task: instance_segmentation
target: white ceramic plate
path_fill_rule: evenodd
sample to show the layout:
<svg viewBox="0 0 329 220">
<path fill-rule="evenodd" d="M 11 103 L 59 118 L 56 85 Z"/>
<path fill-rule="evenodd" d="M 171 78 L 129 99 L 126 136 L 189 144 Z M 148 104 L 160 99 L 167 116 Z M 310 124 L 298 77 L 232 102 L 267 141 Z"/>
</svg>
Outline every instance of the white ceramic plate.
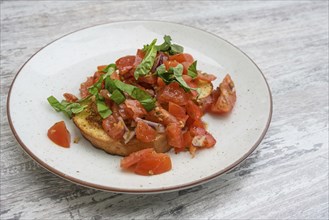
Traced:
<svg viewBox="0 0 329 220">
<path fill-rule="evenodd" d="M 245 159 L 257 146 L 265 135 L 270 122 L 272 111 L 272 102 L 269 88 L 263 75 L 255 63 L 236 47 L 224 40 L 212 34 L 194 28 L 172 23 L 152 21 L 128 21 L 95 26 L 71 33 L 51 43 L 39 51 L 26 62 L 17 75 L 12 85 L 8 98 L 8 116 L 12 130 L 21 146 L 31 157 L 48 170 L 68 180 L 88 187 L 115 192 L 138 193 L 148 193 L 161 192 L 182 189 L 196 185 L 212 179 L 229 170 Z M 57 146 L 49 140 L 46 134 L 50 126 L 61 120 L 65 120 L 72 137 L 81 136 L 78 130 L 69 119 L 60 113 L 56 113 L 47 102 L 47 97 L 51 95 L 61 99 L 63 93 L 67 92 L 79 95 L 79 84 L 95 72 L 96 66 L 111 63 L 121 56 L 135 53 L 137 49 L 157 38 L 160 44 L 164 35 L 171 35 L 174 42 L 184 46 L 185 52 L 192 54 L 198 62 L 198 69 L 218 75 L 214 85 L 218 85 L 226 73 L 230 74 L 235 83 L 237 92 L 237 103 L 232 113 L 226 117 L 204 116 L 204 121 L 208 122 L 210 132 L 217 139 L 216 147 L 198 152 L 196 157 L 192 159 L 189 153 L 171 154 L 173 167 L 171 171 L 160 175 L 145 177 L 122 171 L 119 166 L 121 157 L 110 155 L 93 147 L 89 142 L 82 138 L 78 144 L 74 144 L 68 149 Z"/>
</svg>

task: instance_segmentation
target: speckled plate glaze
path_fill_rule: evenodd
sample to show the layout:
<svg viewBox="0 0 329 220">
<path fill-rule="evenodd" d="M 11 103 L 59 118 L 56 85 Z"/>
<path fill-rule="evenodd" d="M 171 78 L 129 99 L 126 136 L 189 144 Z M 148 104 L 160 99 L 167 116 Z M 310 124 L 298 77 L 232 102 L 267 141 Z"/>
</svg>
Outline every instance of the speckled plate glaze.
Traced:
<svg viewBox="0 0 329 220">
<path fill-rule="evenodd" d="M 45 168 L 57 175 L 77 184 L 102 190 L 127 193 L 155 193 L 182 189 L 206 182 L 230 170 L 246 158 L 259 144 L 263 138 L 269 126 L 272 112 L 272 102 L 270 90 L 261 71 L 249 57 L 233 45 L 217 36 L 204 31 L 178 24 L 154 21 L 128 21 L 100 25 L 73 32 L 49 44 L 38 52 L 27 61 L 17 74 L 9 92 L 7 107 L 9 120 L 13 133 L 24 150 L 36 161 Z M 189 153 L 174 154 L 170 152 L 173 165 L 172 171 L 163 174 L 145 177 L 122 171 L 119 166 L 121 157 L 110 155 L 93 147 L 89 142 L 82 138 L 78 144 L 72 144 L 69 149 L 58 147 L 48 139 L 46 134 L 49 127 L 60 120 L 64 120 L 73 138 L 81 135 L 78 130 L 69 119 L 60 113 L 56 113 L 47 102 L 47 97 L 51 95 L 61 98 L 63 93 L 68 92 L 75 94 L 79 94 L 79 86 L 88 76 L 93 74 L 97 66 L 114 62 L 119 57 L 130 54 L 135 54 L 136 49 L 156 38 L 161 42 L 163 35 L 171 35 L 174 42 L 184 46 L 186 52 L 192 54 L 198 62 L 198 69 L 218 75 L 214 85 L 218 85 L 226 73 L 230 74 L 235 83 L 237 92 L 237 103 L 232 113 L 225 117 L 217 117 L 205 114 L 204 119 L 208 124 L 208 130 L 213 134 L 217 141 L 216 147 L 210 149 L 198 151 L 196 157 L 192 159 Z"/>
</svg>

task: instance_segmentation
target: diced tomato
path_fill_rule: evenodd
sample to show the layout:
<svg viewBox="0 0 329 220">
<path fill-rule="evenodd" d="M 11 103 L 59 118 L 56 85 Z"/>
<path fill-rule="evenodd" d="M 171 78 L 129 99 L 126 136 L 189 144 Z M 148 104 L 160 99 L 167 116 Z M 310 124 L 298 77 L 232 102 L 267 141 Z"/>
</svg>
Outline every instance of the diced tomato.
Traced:
<svg viewBox="0 0 329 220">
<path fill-rule="evenodd" d="M 168 171 L 171 170 L 172 166 L 171 160 L 169 156 L 169 155 L 162 153 L 156 153 L 153 148 L 149 148 L 136 152 L 135 152 L 126 157 L 121 160 L 121 168 L 126 169 L 127 169 L 131 168 L 136 174 L 143 175 L 154 175 L 163 173 Z"/>
<path fill-rule="evenodd" d="M 101 75 L 105 74 L 103 73 L 105 72 L 97 71 L 94 73 L 93 79 L 94 77 L 93 83 L 95 83 L 100 79 Z"/>
<path fill-rule="evenodd" d="M 209 96 L 199 99 L 198 103 L 199 102 L 201 110 L 202 110 L 203 114 L 207 112 L 210 108 L 213 102 L 213 100 L 212 95 L 207 95 Z"/>
<path fill-rule="evenodd" d="M 155 175 L 163 173 L 168 171 L 171 170 L 172 166 L 170 157 L 166 154 L 162 153 L 157 153 L 153 154 L 150 154 L 153 156 L 146 157 L 141 160 L 140 161 L 136 166 L 134 171 L 136 174 L 143 175 Z"/>
<path fill-rule="evenodd" d="M 192 142 L 192 137 L 190 132 L 189 131 L 185 131 L 183 134 L 184 144 L 184 146 L 188 148 L 189 147 L 191 146 Z"/>
<path fill-rule="evenodd" d="M 136 53 L 135 61 L 133 67 L 134 65 L 134 69 L 135 68 L 141 63 L 145 56 L 145 52 L 143 50 L 139 49 L 138 49 Z"/>
<path fill-rule="evenodd" d="M 189 100 L 187 93 L 185 92 L 183 88 L 180 87 L 178 83 L 174 82 L 172 82 L 159 90 L 158 93 L 158 101 L 161 103 L 167 103 L 171 101 L 178 105 L 186 105 L 188 100 Z"/>
<path fill-rule="evenodd" d="M 196 82 L 193 80 L 191 76 L 187 75 L 183 75 L 182 77 L 189 87 L 193 88 L 197 88 L 198 87 Z M 198 96 L 198 92 L 195 90 L 191 90 L 189 94 L 188 92 L 188 94 L 192 99 L 197 97 Z"/>
<path fill-rule="evenodd" d="M 97 66 L 97 70 L 100 72 L 104 70 L 107 66 L 108 65 L 99 65 L 101 66 Z"/>
<path fill-rule="evenodd" d="M 143 82 L 148 84 L 153 85 L 157 83 L 157 76 L 153 75 L 148 75 L 140 77 L 138 79 L 139 82 Z"/>
<path fill-rule="evenodd" d="M 212 135 L 207 132 L 206 134 L 202 135 L 197 135 L 193 137 L 192 141 L 192 145 L 196 147 L 206 148 L 210 148 L 214 146 L 216 144 L 216 140 L 214 139 Z"/>
<path fill-rule="evenodd" d="M 194 58 L 192 57 L 193 56 L 187 53 L 181 53 L 179 54 L 173 55 L 169 57 L 169 60 L 173 61 L 174 60 L 180 63 L 187 62 L 191 64 L 194 62 Z"/>
<path fill-rule="evenodd" d="M 179 125 L 174 123 L 172 123 L 168 125 L 166 129 L 166 133 L 168 142 L 169 145 L 174 147 L 177 148 L 183 148 L 184 146 L 183 140 L 183 136 L 182 131 Z"/>
<path fill-rule="evenodd" d="M 210 109 L 210 112 L 218 114 L 222 114 L 229 113 L 233 108 L 235 104 L 236 100 L 236 93 L 234 84 L 230 76 L 230 75 L 227 74 L 220 85 L 219 86 L 212 94 L 213 98 L 213 102 Z"/>
<path fill-rule="evenodd" d="M 216 143 L 216 141 L 212 135 L 207 132 L 206 137 L 205 145 L 203 147 L 209 148 L 214 146 Z"/>
<path fill-rule="evenodd" d="M 88 88 L 94 84 L 94 80 L 93 77 L 88 77 L 86 81 L 83 83 L 81 83 L 80 88 L 80 93 L 82 98 L 84 98 L 88 96 L 89 94 Z"/>
<path fill-rule="evenodd" d="M 135 56 L 129 55 L 130 56 L 125 56 L 120 58 L 115 62 L 118 69 L 121 75 L 123 75 L 130 71 L 134 66 L 135 60 Z"/>
<path fill-rule="evenodd" d="M 186 75 L 188 73 L 188 69 L 191 64 L 192 63 L 187 62 L 183 62 L 181 63 L 183 66 L 183 75 Z"/>
<path fill-rule="evenodd" d="M 115 79 L 120 80 L 120 76 L 119 75 L 116 71 L 112 73 L 110 77 L 110 78 L 114 80 Z"/>
<path fill-rule="evenodd" d="M 128 110 L 127 112 L 129 117 L 133 119 L 137 118 L 138 117 L 142 117 L 146 115 L 147 113 L 147 112 L 143 106 L 142 106 L 140 102 L 136 100 L 126 99 L 125 102 L 124 102 L 128 109 L 130 109 L 130 111 Z"/>
<path fill-rule="evenodd" d="M 129 154 L 131 155 L 125 157 L 122 159 L 120 164 L 121 168 L 126 169 L 127 169 L 132 166 L 136 164 L 144 157 L 146 157 L 150 155 L 155 150 L 151 148 L 147 148 L 142 150 Z"/>
<path fill-rule="evenodd" d="M 110 115 L 110 116 L 103 120 L 102 125 L 103 128 L 110 137 L 115 140 L 119 140 L 123 137 L 125 130 L 124 125 L 122 121 L 118 121 L 113 115 Z"/>
<path fill-rule="evenodd" d="M 210 82 L 216 79 L 217 78 L 216 76 L 212 74 L 202 73 L 198 73 L 197 79 L 202 80 L 208 82 Z"/>
<path fill-rule="evenodd" d="M 200 109 L 198 105 L 196 105 L 193 101 L 189 100 L 186 106 L 186 109 L 187 113 L 193 120 L 197 120 L 201 118 L 203 114 L 201 109 Z"/>
<path fill-rule="evenodd" d="M 176 117 L 178 121 L 179 120 L 180 121 L 181 121 L 184 125 L 187 119 L 188 119 L 188 115 L 186 114 L 186 110 L 185 108 L 178 105 L 172 102 L 169 102 L 169 106 L 168 107 L 169 113 Z"/>
<path fill-rule="evenodd" d="M 179 124 L 179 122 L 176 118 L 176 117 L 171 114 L 166 110 L 163 107 L 159 106 L 153 110 L 147 113 L 146 118 L 148 120 L 157 122 L 162 124 L 166 126 L 172 123 Z"/>
<path fill-rule="evenodd" d="M 63 95 L 66 101 L 70 102 L 74 102 L 78 101 L 78 99 L 75 95 L 68 93 L 64 93 Z"/>
<path fill-rule="evenodd" d="M 61 121 L 56 123 L 51 127 L 49 129 L 47 135 L 49 138 L 51 140 L 56 144 L 63 147 L 67 148 L 70 147 L 70 141 L 71 139 L 69 131 L 67 129 L 64 121 Z"/>
<path fill-rule="evenodd" d="M 166 85 L 162 78 L 158 77 L 157 80 L 157 84 L 159 88 L 160 86 L 160 88 L 165 86 Z"/>
<path fill-rule="evenodd" d="M 176 67 L 179 63 L 178 62 L 174 60 L 175 61 L 166 61 L 162 64 L 164 64 L 166 68 L 166 70 L 169 70 L 170 67 Z"/>
<path fill-rule="evenodd" d="M 140 120 L 138 122 L 137 120 L 137 125 L 135 130 L 136 134 L 136 138 L 141 141 L 147 143 L 154 141 L 156 137 L 157 133 L 155 129 L 154 129 L 150 126 L 144 122 Z"/>
</svg>

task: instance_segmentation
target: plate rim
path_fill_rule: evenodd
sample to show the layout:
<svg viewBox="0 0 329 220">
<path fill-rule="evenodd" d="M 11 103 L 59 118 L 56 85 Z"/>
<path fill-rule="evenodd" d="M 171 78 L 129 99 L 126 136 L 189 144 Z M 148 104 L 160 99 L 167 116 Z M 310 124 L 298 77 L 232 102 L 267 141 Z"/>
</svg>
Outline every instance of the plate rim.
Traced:
<svg viewBox="0 0 329 220">
<path fill-rule="evenodd" d="M 16 73 L 8 91 L 6 108 L 7 112 L 7 119 L 12 132 L 23 151 L 42 167 L 52 173 L 61 178 L 78 185 L 93 189 L 116 193 L 139 194 L 144 194 L 159 193 L 170 192 L 184 189 L 203 184 L 226 173 L 244 161 L 259 145 L 264 138 L 269 128 L 272 119 L 273 109 L 273 103 L 272 94 L 268 83 L 263 73 L 256 63 L 244 52 L 239 48 L 225 39 L 208 31 L 196 27 L 175 22 L 156 20 L 123 20 L 121 21 L 107 22 L 88 26 L 83 28 L 81 28 L 63 35 L 48 43 L 39 49 L 31 56 L 26 60 Z M 41 51 L 55 42 L 67 36 L 80 31 L 98 26 L 115 24 L 120 23 L 131 23 L 133 22 L 139 23 L 148 22 L 178 25 L 188 27 L 211 35 L 222 40 L 242 53 L 248 60 L 252 62 L 261 74 L 265 82 L 269 94 L 270 102 L 270 109 L 265 128 L 264 129 L 255 144 L 241 157 L 232 164 L 217 172 L 209 176 L 184 184 L 167 187 L 152 189 L 128 189 L 115 187 L 111 187 L 92 183 L 74 177 L 66 174 L 60 171 L 44 162 L 33 153 L 24 143 L 20 138 L 13 125 L 10 112 L 10 99 L 13 86 L 20 72 L 29 61 Z"/>
</svg>

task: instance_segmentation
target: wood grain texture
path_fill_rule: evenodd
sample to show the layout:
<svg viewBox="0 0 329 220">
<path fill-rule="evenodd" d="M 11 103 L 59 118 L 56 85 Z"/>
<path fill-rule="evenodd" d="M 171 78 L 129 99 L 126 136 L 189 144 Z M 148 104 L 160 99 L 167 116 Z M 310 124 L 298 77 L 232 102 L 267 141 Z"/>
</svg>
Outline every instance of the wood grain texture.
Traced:
<svg viewBox="0 0 329 220">
<path fill-rule="evenodd" d="M 328 1 L 190 1 L 118 1 L 114 2 L 78 1 L 1 1 L 1 206 L 1 219 L 173 219 L 328 219 L 328 6 Z M 20 148 L 9 128 L 6 112 L 6 99 L 10 85 L 16 73 L 27 59 L 46 44 L 67 33 L 96 24 L 126 20 L 148 20 L 146 19 L 178 22 L 206 30 L 227 39 L 248 54 L 262 70 L 270 85 L 273 95 L 274 109 L 272 122 L 266 137 L 258 148 L 247 160 L 230 172 L 211 182 L 189 189 L 176 192 L 154 195 L 128 195 L 103 192 L 75 185 L 52 174 L 37 165 Z"/>
</svg>

